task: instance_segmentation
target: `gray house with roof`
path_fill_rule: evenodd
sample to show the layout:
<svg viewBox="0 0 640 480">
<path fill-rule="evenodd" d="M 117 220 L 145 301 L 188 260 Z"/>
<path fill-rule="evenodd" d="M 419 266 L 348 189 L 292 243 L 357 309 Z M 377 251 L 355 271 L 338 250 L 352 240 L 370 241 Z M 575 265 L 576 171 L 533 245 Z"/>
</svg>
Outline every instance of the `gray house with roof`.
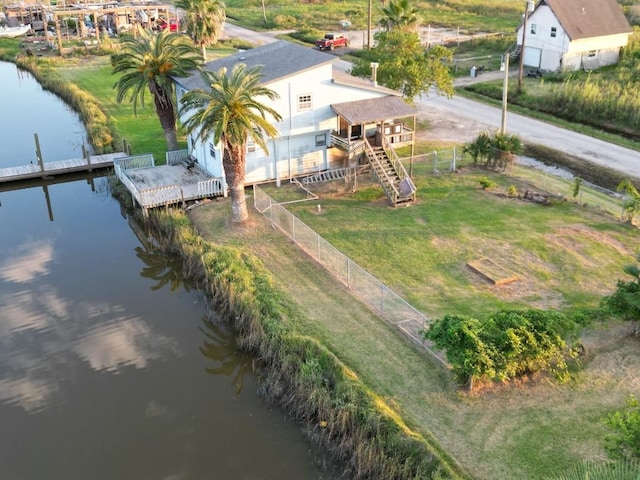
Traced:
<svg viewBox="0 0 640 480">
<path fill-rule="evenodd" d="M 415 110 L 404 102 L 398 92 L 379 86 L 373 81 L 362 79 L 334 70 L 335 56 L 288 42 L 278 41 L 257 48 L 245 51 L 207 63 L 205 69 L 215 71 L 225 66 L 230 72 L 236 63 L 243 63 L 250 67 L 260 66 L 262 75 L 261 85 L 269 88 L 278 94 L 279 98 L 270 104 L 282 117 L 281 122 L 272 121 L 279 133 L 279 137 L 268 141 L 268 153 L 250 141 L 247 148 L 246 169 L 246 185 L 284 179 L 348 166 L 361 160 L 357 157 L 365 151 L 364 141 L 371 145 L 381 143 L 402 145 L 413 144 L 415 125 Z M 213 140 L 203 142 L 194 134 L 188 140 L 189 155 L 208 173 L 225 181 L 220 146 L 213 144 Z M 198 73 L 185 78 L 175 78 L 178 101 L 187 90 L 208 88 Z"/>
<path fill-rule="evenodd" d="M 525 40 L 524 44 L 523 59 L 525 65 L 547 71 L 584 69 L 589 70 L 618 63 L 621 48 L 626 45 L 632 30 L 616 0 L 540 0 L 529 15 L 524 33 L 525 21 L 517 30 L 518 45 L 522 45 L 523 35 Z"/>
</svg>

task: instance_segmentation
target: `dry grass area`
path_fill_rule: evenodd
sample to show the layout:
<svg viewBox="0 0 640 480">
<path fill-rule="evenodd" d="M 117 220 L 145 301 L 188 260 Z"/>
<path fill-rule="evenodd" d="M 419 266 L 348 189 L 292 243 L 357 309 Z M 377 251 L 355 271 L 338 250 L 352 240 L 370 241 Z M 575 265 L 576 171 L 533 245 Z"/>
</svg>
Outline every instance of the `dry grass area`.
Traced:
<svg viewBox="0 0 640 480">
<path fill-rule="evenodd" d="M 458 389 L 452 382 L 448 374 L 411 345 L 397 332 L 362 305 L 261 216 L 252 210 L 250 223 L 240 229 L 227 224 L 230 209 L 227 198 L 194 209 L 190 215 L 200 233 L 212 241 L 239 246 L 257 255 L 272 273 L 277 282 L 299 306 L 305 317 L 304 330 L 320 339 L 419 431 L 433 433 L 441 444 L 476 479 L 518 479 L 541 478 L 544 474 L 564 470 L 580 460 L 600 461 L 606 458 L 602 440 L 609 430 L 602 420 L 610 412 L 621 407 L 630 392 L 640 397 L 640 339 L 632 337 L 629 324 L 617 323 L 597 326 L 583 333 L 586 352 L 582 369 L 576 371 L 573 383 L 562 386 L 550 377 L 538 376 L 509 384 L 480 388 L 471 395 Z M 539 307 L 552 307 L 562 301 L 541 283 L 515 282 L 498 288 L 505 300 L 524 296 Z M 584 225 L 568 225 L 550 234 L 548 240 L 581 256 L 580 237 L 595 237 L 603 242 L 610 242 L 606 235 Z M 512 250 L 505 243 L 485 248 L 500 258 L 517 260 L 517 264 L 530 266 L 536 260 L 520 249 Z M 630 253 L 625 246 L 612 240 L 611 246 L 623 253 Z M 497 289 L 486 282 L 478 288 Z"/>
</svg>

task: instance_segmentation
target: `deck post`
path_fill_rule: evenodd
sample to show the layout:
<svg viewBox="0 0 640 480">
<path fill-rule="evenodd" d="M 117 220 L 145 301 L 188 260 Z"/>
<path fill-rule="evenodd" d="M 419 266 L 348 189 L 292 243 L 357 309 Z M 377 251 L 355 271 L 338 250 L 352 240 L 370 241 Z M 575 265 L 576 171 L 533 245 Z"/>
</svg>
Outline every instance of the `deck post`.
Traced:
<svg viewBox="0 0 640 480">
<path fill-rule="evenodd" d="M 38 133 L 34 133 L 34 137 L 36 148 L 36 154 L 38 163 L 40 167 L 41 172 L 45 171 L 44 167 L 44 163 L 42 157 L 39 141 Z"/>
</svg>

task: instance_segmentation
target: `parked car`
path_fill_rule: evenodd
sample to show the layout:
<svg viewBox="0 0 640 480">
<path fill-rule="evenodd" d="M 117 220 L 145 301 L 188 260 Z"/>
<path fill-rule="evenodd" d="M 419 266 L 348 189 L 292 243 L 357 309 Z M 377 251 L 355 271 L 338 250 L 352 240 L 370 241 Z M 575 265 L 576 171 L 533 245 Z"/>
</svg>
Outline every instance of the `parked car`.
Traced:
<svg viewBox="0 0 640 480">
<path fill-rule="evenodd" d="M 344 35 L 337 33 L 327 33 L 323 38 L 316 41 L 315 45 L 321 50 L 327 49 L 332 50 L 337 47 L 348 47 L 348 39 Z"/>
<path fill-rule="evenodd" d="M 179 23 L 178 19 L 174 18 L 170 18 L 167 23 L 166 19 L 159 19 L 156 25 L 158 30 L 164 30 L 168 28 L 173 32 L 178 32 L 179 30 Z"/>
</svg>

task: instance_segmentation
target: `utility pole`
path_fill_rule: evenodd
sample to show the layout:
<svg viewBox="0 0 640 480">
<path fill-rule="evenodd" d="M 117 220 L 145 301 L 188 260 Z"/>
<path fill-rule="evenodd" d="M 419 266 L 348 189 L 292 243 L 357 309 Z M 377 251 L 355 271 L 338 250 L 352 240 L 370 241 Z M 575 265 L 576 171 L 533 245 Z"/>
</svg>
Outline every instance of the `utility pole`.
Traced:
<svg viewBox="0 0 640 480">
<path fill-rule="evenodd" d="M 524 67 L 525 45 L 528 18 L 530 12 L 534 11 L 534 5 L 533 0 L 528 0 L 525 7 L 522 38 L 520 56 L 519 70 L 518 83 L 518 87 L 517 92 L 520 96 L 522 89 L 523 73 Z"/>
<path fill-rule="evenodd" d="M 368 28 L 367 49 L 371 50 L 372 42 L 372 0 L 369 0 L 368 9 Z"/>
<path fill-rule="evenodd" d="M 503 135 L 506 133 L 506 124 L 508 88 L 509 62 L 509 52 L 506 52 L 503 57 L 504 77 L 503 81 L 502 104 L 502 117 L 500 133 Z"/>
</svg>

